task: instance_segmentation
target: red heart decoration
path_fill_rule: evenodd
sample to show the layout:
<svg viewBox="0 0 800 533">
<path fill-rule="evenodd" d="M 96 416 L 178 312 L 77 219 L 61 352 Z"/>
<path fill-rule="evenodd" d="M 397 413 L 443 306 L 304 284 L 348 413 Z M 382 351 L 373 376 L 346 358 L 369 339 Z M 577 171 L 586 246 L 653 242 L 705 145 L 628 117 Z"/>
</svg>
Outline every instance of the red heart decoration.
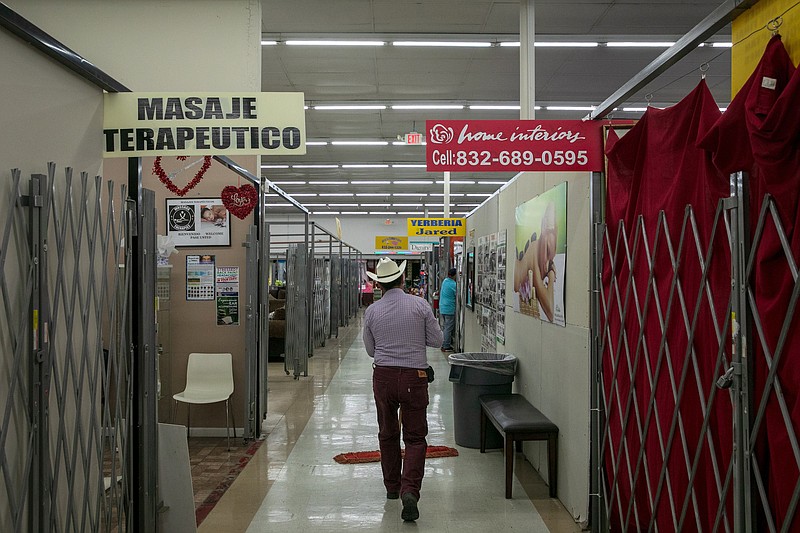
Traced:
<svg viewBox="0 0 800 533">
<path fill-rule="evenodd" d="M 226 186 L 222 191 L 221 196 L 223 204 L 231 213 L 240 219 L 246 218 L 253 210 L 256 205 L 258 195 L 256 190 L 251 184 L 245 184 L 238 188 L 233 186 Z"/>
<path fill-rule="evenodd" d="M 172 192 L 178 196 L 183 197 L 187 192 L 191 190 L 201 181 L 212 162 L 212 156 L 205 156 L 200 170 L 196 173 L 194 177 L 184 188 L 180 189 L 175 185 L 161 165 L 161 155 L 155 158 L 153 169 L 153 174 L 157 175 L 162 183 Z M 189 156 L 178 156 L 177 159 L 182 161 L 187 159 Z"/>
</svg>

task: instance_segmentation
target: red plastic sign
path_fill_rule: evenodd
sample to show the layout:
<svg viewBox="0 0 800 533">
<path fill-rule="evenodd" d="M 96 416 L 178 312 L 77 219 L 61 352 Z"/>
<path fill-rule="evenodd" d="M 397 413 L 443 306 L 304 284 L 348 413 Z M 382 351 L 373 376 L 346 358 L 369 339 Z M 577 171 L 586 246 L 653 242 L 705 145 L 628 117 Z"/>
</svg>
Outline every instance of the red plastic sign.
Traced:
<svg viewBox="0 0 800 533">
<path fill-rule="evenodd" d="M 482 172 L 503 171 L 599 171 L 603 169 L 602 128 L 606 121 L 554 120 L 477 120 L 473 121 L 453 120 L 427 120 L 426 125 L 427 134 L 426 157 L 428 171 Z"/>
</svg>

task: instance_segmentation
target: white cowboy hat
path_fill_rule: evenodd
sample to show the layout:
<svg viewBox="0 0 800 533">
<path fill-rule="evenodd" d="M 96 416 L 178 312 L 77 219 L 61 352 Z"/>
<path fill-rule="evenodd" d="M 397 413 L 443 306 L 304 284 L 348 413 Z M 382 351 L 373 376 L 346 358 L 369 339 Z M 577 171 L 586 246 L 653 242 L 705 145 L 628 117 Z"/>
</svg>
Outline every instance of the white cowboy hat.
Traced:
<svg viewBox="0 0 800 533">
<path fill-rule="evenodd" d="M 404 273 L 406 266 L 406 260 L 403 260 L 399 266 L 392 260 L 386 257 L 382 257 L 378 262 L 376 269 L 376 273 L 366 272 L 367 276 L 380 283 L 388 283 L 398 278 Z"/>
</svg>

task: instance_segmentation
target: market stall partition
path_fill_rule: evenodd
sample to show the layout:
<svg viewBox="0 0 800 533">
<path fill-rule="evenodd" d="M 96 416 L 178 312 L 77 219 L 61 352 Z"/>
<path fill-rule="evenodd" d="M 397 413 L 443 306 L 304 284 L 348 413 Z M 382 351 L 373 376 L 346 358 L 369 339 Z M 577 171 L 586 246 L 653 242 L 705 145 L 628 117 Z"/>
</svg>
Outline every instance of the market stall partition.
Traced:
<svg viewBox="0 0 800 533">
<path fill-rule="evenodd" d="M 609 131 L 607 190 L 595 175 L 596 277 L 595 371 L 598 381 L 595 457 L 599 470 L 599 527 L 605 530 L 796 531 L 800 526 L 797 510 L 800 499 L 799 388 L 800 327 L 797 311 L 800 245 L 798 192 L 800 188 L 800 77 L 778 36 L 773 37 L 751 78 L 722 115 L 703 80 L 691 94 L 670 109 L 648 109 L 641 121 L 622 137 Z"/>
</svg>

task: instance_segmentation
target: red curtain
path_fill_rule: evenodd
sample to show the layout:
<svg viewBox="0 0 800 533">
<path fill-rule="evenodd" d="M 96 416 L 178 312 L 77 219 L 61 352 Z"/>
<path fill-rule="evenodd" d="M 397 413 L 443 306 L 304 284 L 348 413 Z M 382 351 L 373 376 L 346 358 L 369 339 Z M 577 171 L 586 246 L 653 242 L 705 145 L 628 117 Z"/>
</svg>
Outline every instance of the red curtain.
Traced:
<svg viewBox="0 0 800 533">
<path fill-rule="evenodd" d="M 770 40 L 758 66 L 719 121 L 710 129 L 701 141 L 701 146 L 712 151 L 714 164 L 723 173 L 746 171 L 750 173 L 752 230 L 756 230 L 757 221 L 764 197 L 770 194 L 774 199 L 790 251 L 782 247 L 777 229 L 771 217 L 767 217 L 762 236 L 754 240 L 756 255 L 750 282 L 754 292 L 755 306 L 764 331 L 763 340 L 753 334 L 749 343 L 753 353 L 755 388 L 753 417 L 757 413 L 767 382 L 768 370 L 764 345 L 771 358 L 781 357 L 777 372 L 790 420 L 788 427 L 773 389 L 768 389 L 768 400 L 755 451 L 759 470 L 767 491 L 770 510 L 778 530 L 789 520 L 793 531 L 800 531 L 800 519 L 786 516 L 800 473 L 789 436 L 796 438 L 800 423 L 800 321 L 797 310 L 789 309 L 794 282 L 787 259 L 800 260 L 800 231 L 795 230 L 800 222 L 800 207 L 797 202 L 800 188 L 800 77 L 778 35 Z M 776 354 L 782 329 L 788 333 L 782 351 Z M 766 516 L 761 508 L 760 526 L 765 527 Z"/>
<path fill-rule="evenodd" d="M 730 253 L 723 224 L 714 218 L 719 199 L 729 196 L 729 177 L 715 168 L 708 153 L 696 147 L 699 134 L 709 129 L 722 115 L 703 81 L 679 104 L 664 110 L 650 108 L 635 126 L 618 140 L 613 132 L 608 143 L 607 223 L 610 248 L 605 249 L 603 278 L 604 322 L 603 384 L 609 429 L 604 458 L 612 503 L 611 517 L 613 530 L 627 529 L 646 529 L 652 518 L 660 531 L 671 531 L 681 514 L 688 488 L 689 470 L 699 452 L 695 484 L 696 505 L 689 499 L 683 530 L 710 529 L 721 505 L 731 510 L 731 493 L 721 501 L 711 461 L 717 462 L 723 484 L 732 458 L 732 409 L 728 392 L 718 392 L 710 407 L 709 430 L 714 442 L 700 436 L 703 423 L 702 401 L 709 403 L 716 378 L 725 371 L 720 353 L 730 362 L 729 331 L 722 334 L 722 348 L 716 332 L 726 327 L 730 290 Z M 703 284 L 702 264 L 709 248 L 713 249 L 707 285 Z M 622 229 L 627 233 L 630 264 L 620 237 Z M 692 206 L 696 223 L 696 234 L 687 213 L 687 206 Z M 634 501 L 637 519 L 627 505 Z M 650 501 L 661 491 L 652 511 Z M 646 459 L 636 464 L 641 449 Z M 648 416 L 652 398 L 655 403 L 652 415 Z M 683 392 L 677 403 L 675 397 L 682 386 Z M 643 230 L 636 245 L 636 233 Z M 618 310 L 628 308 L 624 317 Z"/>
</svg>

